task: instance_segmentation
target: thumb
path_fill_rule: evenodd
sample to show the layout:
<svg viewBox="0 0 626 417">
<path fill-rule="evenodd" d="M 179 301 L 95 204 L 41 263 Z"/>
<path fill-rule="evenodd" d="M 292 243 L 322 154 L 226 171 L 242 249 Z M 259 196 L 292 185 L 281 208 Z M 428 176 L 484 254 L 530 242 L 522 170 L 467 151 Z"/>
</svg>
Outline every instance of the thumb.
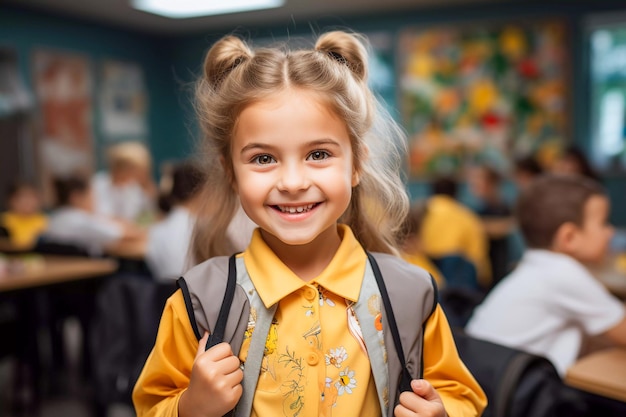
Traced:
<svg viewBox="0 0 626 417">
<path fill-rule="evenodd" d="M 196 354 L 196 358 L 198 358 L 201 354 L 205 352 L 206 346 L 207 341 L 209 336 L 209 332 L 207 331 L 206 330 L 202 338 L 200 339 L 197 352 Z"/>
<path fill-rule="evenodd" d="M 440 397 L 432 385 L 427 381 L 423 379 L 416 379 L 411 381 L 411 387 L 414 393 L 428 401 L 440 401 Z"/>
</svg>

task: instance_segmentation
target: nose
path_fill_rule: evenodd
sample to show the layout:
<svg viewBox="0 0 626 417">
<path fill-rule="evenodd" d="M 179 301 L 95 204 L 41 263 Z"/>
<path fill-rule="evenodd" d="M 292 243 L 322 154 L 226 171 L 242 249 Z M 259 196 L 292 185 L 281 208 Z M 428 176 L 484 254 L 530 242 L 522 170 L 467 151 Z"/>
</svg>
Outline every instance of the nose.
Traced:
<svg viewBox="0 0 626 417">
<path fill-rule="evenodd" d="M 277 188 L 281 191 L 288 192 L 295 192 L 307 189 L 310 185 L 310 181 L 308 176 L 308 172 L 304 164 L 296 162 L 283 163 L 280 172 L 277 184 Z"/>
</svg>

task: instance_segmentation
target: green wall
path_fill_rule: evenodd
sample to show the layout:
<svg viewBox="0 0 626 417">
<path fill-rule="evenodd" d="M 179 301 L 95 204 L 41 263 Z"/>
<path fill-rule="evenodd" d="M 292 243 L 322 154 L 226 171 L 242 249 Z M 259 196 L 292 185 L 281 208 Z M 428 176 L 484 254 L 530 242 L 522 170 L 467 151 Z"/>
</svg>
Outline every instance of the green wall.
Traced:
<svg viewBox="0 0 626 417">
<path fill-rule="evenodd" d="M 177 86 L 172 75 L 171 40 L 77 20 L 12 8 L 2 7 L 0 11 L 0 45 L 11 47 L 17 50 L 21 74 L 28 89 L 33 93 L 31 59 L 33 52 L 38 48 L 43 48 L 81 54 L 90 60 L 92 73 L 94 97 L 92 108 L 94 112 L 94 133 L 99 165 L 102 166 L 102 149 L 106 146 L 105 137 L 100 127 L 97 101 L 99 64 L 104 60 L 109 59 L 132 62 L 142 66 L 148 102 L 148 144 L 155 157 L 156 163 L 165 159 L 185 156 L 190 150 L 186 132 L 181 129 L 183 115 L 178 104 L 179 95 Z"/>
</svg>

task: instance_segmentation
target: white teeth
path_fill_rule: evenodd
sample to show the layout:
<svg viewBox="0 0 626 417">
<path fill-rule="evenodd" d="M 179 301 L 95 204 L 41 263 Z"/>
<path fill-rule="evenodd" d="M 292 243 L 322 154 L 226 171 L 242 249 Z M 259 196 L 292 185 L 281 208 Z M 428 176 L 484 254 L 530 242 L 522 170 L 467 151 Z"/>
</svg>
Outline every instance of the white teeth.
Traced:
<svg viewBox="0 0 626 417">
<path fill-rule="evenodd" d="M 276 206 L 284 213 L 291 213 L 289 214 L 302 213 L 310 210 L 313 208 L 314 204 L 307 204 L 309 205 L 295 207 L 293 206 Z"/>
</svg>

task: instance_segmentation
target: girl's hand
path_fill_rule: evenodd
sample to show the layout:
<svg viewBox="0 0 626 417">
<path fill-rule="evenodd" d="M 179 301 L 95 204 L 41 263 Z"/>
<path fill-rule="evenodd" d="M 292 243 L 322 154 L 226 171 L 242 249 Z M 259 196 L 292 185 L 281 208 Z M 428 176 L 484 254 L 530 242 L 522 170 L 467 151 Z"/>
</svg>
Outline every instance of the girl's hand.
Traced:
<svg viewBox="0 0 626 417">
<path fill-rule="evenodd" d="M 394 413 L 394 417 L 413 417 L 417 416 L 424 417 L 446 417 L 447 415 L 443 404 L 439 395 L 432 385 L 425 380 L 413 380 L 411 383 L 412 392 L 404 392 L 400 394 L 399 403 L 395 408 Z"/>
<path fill-rule="evenodd" d="M 209 333 L 205 334 L 199 342 L 197 354 L 192 368 L 189 386 L 180 398 L 179 407 L 179 417 L 195 416 L 210 417 L 221 417 L 235 407 L 242 394 L 241 382 L 244 374 L 240 368 L 240 359 L 233 354 L 230 345 L 224 342 L 214 346 L 208 350 L 204 350 Z"/>
</svg>

